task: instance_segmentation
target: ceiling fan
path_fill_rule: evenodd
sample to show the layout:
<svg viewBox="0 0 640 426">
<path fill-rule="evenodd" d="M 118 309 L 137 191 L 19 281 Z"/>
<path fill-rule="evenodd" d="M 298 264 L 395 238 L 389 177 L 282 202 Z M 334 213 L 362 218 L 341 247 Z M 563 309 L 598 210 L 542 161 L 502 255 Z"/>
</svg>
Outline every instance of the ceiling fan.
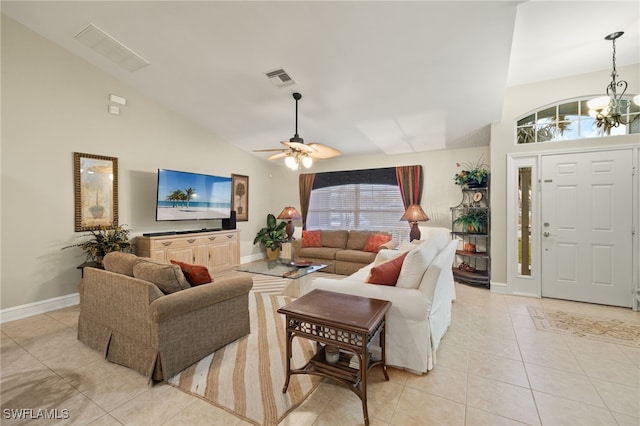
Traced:
<svg viewBox="0 0 640 426">
<path fill-rule="evenodd" d="M 254 150 L 254 152 L 278 152 L 268 157 L 269 160 L 284 158 L 287 166 L 294 170 L 301 169 L 302 167 L 309 168 L 313 163 L 313 159 L 326 159 L 336 157 L 342 154 L 340 151 L 322 144 L 316 143 L 305 144 L 303 139 L 298 135 L 298 102 L 303 96 L 298 92 L 292 94 L 296 104 L 295 127 L 295 135 L 287 141 L 280 142 L 288 148 L 272 149 Z"/>
</svg>

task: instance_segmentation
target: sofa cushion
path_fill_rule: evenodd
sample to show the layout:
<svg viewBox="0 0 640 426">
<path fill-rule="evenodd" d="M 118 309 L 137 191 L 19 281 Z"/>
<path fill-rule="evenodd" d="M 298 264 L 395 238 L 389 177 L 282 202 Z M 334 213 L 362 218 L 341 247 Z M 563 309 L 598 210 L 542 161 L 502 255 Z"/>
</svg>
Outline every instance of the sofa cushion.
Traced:
<svg viewBox="0 0 640 426">
<path fill-rule="evenodd" d="M 103 263 L 104 269 L 108 271 L 133 277 L 133 271 L 134 265 L 138 263 L 141 258 L 131 253 L 126 253 L 117 251 L 119 252 L 111 252 L 105 255 L 103 259 Z"/>
<path fill-rule="evenodd" d="M 372 233 L 371 231 L 357 230 L 350 230 L 349 233 L 346 248 L 352 250 L 363 250 L 367 241 L 369 237 Z"/>
<path fill-rule="evenodd" d="M 336 252 L 335 257 L 336 260 L 356 263 L 369 264 L 375 260 L 376 253 L 367 252 L 358 250 L 341 250 Z"/>
<path fill-rule="evenodd" d="M 322 230 L 321 235 L 321 241 L 323 247 L 327 247 L 345 249 L 349 235 L 349 231 L 345 230 Z"/>
<path fill-rule="evenodd" d="M 366 282 L 372 284 L 377 284 L 391 286 L 395 286 L 396 284 L 404 261 L 407 256 L 408 252 L 407 252 L 371 268 L 369 275 Z"/>
<path fill-rule="evenodd" d="M 391 235 L 384 233 L 372 233 L 368 238 L 364 246 L 363 250 L 367 252 L 376 253 L 379 251 L 381 246 L 385 243 L 391 241 Z"/>
<path fill-rule="evenodd" d="M 191 286 L 195 286 L 210 283 L 214 281 L 210 274 L 208 270 L 205 266 L 201 265 L 195 265 L 186 263 L 175 260 L 171 260 L 171 263 L 179 266 L 181 269 L 185 277 Z"/>
<path fill-rule="evenodd" d="M 406 259 L 402 266 L 402 269 L 397 283 L 397 287 L 415 289 L 419 288 L 423 276 L 427 268 L 441 249 L 447 244 L 447 236 L 440 234 L 420 244 L 414 249 L 409 251 Z"/>
<path fill-rule="evenodd" d="M 180 267 L 176 265 L 159 263 L 149 259 L 145 259 L 139 261 L 133 268 L 133 277 L 154 283 L 163 293 L 170 294 L 184 289 L 191 288 Z"/>
<path fill-rule="evenodd" d="M 321 238 L 321 230 L 302 230 L 302 247 L 306 248 L 307 247 L 322 247 Z"/>
<path fill-rule="evenodd" d="M 308 258 L 317 259 L 335 260 L 336 255 L 341 249 L 337 248 L 325 247 L 307 247 L 299 250 L 296 257 L 306 259 Z"/>
</svg>

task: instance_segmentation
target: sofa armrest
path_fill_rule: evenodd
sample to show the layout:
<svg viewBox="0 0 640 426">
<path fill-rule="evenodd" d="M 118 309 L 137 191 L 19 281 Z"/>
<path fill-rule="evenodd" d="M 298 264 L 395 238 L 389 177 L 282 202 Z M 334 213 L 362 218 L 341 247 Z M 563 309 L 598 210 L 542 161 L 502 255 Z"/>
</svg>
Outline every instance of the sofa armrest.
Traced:
<svg viewBox="0 0 640 426">
<path fill-rule="evenodd" d="M 296 239 L 291 242 L 292 244 L 292 251 L 293 251 L 292 255 L 293 259 L 297 259 L 298 258 L 298 254 L 300 250 L 302 247 L 302 239 Z"/>
<path fill-rule="evenodd" d="M 204 307 L 216 304 L 248 293 L 253 285 L 253 279 L 249 276 L 242 276 L 240 277 L 230 278 L 176 292 L 155 300 L 150 304 L 150 312 L 152 321 L 160 323 L 174 317 L 198 310 Z"/>
</svg>

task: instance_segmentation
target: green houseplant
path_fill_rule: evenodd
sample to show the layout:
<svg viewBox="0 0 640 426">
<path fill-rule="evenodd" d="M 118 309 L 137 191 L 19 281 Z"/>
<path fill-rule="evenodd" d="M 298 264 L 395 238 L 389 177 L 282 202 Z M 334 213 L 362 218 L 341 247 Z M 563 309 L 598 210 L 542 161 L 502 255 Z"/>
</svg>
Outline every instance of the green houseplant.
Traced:
<svg viewBox="0 0 640 426">
<path fill-rule="evenodd" d="M 279 256 L 279 252 L 286 237 L 285 234 L 285 228 L 287 223 L 283 221 L 278 224 L 275 216 L 271 213 L 267 215 L 266 226 L 260 229 L 256 235 L 253 242 L 255 244 L 259 243 L 265 246 L 267 254 L 267 258 L 270 260 L 275 260 Z"/>
<path fill-rule="evenodd" d="M 90 236 L 91 238 L 81 243 L 71 245 L 61 248 L 64 249 L 75 247 L 79 247 L 86 252 L 87 257 L 87 261 L 93 261 L 97 263 L 101 263 L 104 256 L 108 253 L 115 251 L 129 251 L 131 247 L 129 240 L 130 230 L 126 228 L 126 225 L 120 225 L 110 228 L 102 226 L 94 230 L 89 231 L 90 233 L 84 236 Z"/>
<path fill-rule="evenodd" d="M 454 175 L 454 181 L 456 185 L 472 187 L 484 187 L 488 184 L 489 172 L 486 165 L 482 161 L 482 155 L 476 163 L 456 163 L 457 167 L 462 167 L 463 169 Z"/>
<path fill-rule="evenodd" d="M 455 219 L 454 223 L 459 224 L 464 232 L 475 233 L 484 233 L 486 229 L 488 221 L 487 211 L 480 209 L 471 209 L 467 212 L 462 214 Z"/>
</svg>

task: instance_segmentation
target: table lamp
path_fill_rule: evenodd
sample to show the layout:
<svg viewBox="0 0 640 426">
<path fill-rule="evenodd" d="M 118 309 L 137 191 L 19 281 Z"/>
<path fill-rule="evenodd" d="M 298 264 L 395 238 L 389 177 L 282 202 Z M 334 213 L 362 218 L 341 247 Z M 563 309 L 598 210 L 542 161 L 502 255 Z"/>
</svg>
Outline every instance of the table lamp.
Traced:
<svg viewBox="0 0 640 426">
<path fill-rule="evenodd" d="M 302 219 L 302 217 L 293 206 L 286 206 L 282 211 L 277 217 L 277 219 L 283 219 L 288 220 L 286 228 L 287 241 L 291 241 L 295 238 L 293 236 L 295 228 L 291 220 L 298 220 Z"/>
<path fill-rule="evenodd" d="M 409 205 L 400 220 L 405 220 L 411 223 L 410 240 L 411 241 L 420 239 L 421 235 L 418 225 L 418 222 L 428 221 L 429 219 L 426 214 L 420 206 L 416 204 L 411 204 L 413 205 Z"/>
</svg>

